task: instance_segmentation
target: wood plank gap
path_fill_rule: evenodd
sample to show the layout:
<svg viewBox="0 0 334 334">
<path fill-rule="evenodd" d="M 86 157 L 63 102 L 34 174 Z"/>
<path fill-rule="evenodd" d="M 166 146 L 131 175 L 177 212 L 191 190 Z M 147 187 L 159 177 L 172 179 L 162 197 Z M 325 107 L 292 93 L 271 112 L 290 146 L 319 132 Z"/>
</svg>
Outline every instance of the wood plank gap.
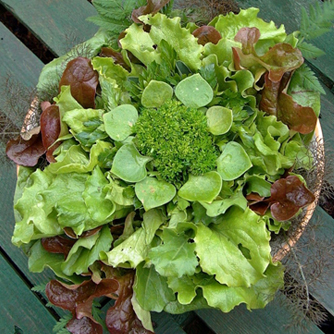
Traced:
<svg viewBox="0 0 334 334">
<path fill-rule="evenodd" d="M 7 5 L 7 8 L 0 4 L 0 21 L 28 48 L 45 64 L 48 63 L 54 59 L 56 55 L 51 52 L 44 44 L 31 33 L 25 25 L 20 22 L 10 10 L 10 9 Z"/>
<path fill-rule="evenodd" d="M 61 318 L 53 308 L 47 306 L 48 301 L 45 299 L 43 295 L 37 292 L 32 290 L 34 286 L 29 280 L 26 276 L 10 257 L 8 255 L 3 249 L 0 245 L 0 256 L 2 256 L 7 263 L 11 266 L 17 275 L 22 281 L 37 298 L 42 305 L 46 308 L 53 318 L 54 317 L 57 321 Z"/>
</svg>

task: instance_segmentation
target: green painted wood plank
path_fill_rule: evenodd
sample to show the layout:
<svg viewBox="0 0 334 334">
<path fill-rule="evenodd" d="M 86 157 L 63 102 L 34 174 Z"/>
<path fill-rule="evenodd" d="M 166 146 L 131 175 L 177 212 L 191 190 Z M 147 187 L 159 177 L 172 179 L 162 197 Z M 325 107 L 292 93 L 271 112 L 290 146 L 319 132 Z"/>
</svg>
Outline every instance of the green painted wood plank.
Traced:
<svg viewBox="0 0 334 334">
<path fill-rule="evenodd" d="M 24 334 L 35 333 L 52 333 L 52 329 L 56 322 L 56 321 L 47 309 L 29 289 L 14 271 L 1 255 L 0 262 L 0 328 L 0 332 L 3 334 L 14 334 L 14 326 L 20 327 Z"/>
<path fill-rule="evenodd" d="M 0 71 L 0 110 L 8 115 L 8 111 L 5 106 L 6 106 L 8 97 L 8 91 L 13 89 L 12 85 L 18 85 L 20 90 L 33 90 L 37 83 L 40 72 L 44 64 L 25 46 L 0 22 L 0 58 L 1 62 Z M 23 123 L 22 119 L 19 120 L 13 112 L 11 114 L 11 119 L 16 123 Z M 5 83 L 9 80 L 10 86 Z"/>
<path fill-rule="evenodd" d="M 279 0 L 281 1 L 273 0 L 239 0 L 238 3 L 241 8 L 258 7 L 260 10 L 259 16 L 267 21 L 272 20 L 278 25 L 284 24 L 288 33 L 290 33 L 296 30 L 300 27 L 300 21 L 301 7 L 308 8 L 310 4 L 321 1 L 315 0 Z M 328 41 L 334 41 L 334 29 L 329 33 L 317 38 L 312 43 L 326 52 L 326 55 L 310 62 L 329 78 L 334 82 L 334 69 L 333 65 L 334 57 L 334 44 Z"/>
<path fill-rule="evenodd" d="M 152 321 L 156 323 L 155 332 L 157 334 L 186 334 L 179 325 L 173 318 L 170 314 L 164 312 L 160 313 L 158 313 L 152 312 Z"/>
<path fill-rule="evenodd" d="M 85 19 L 96 14 L 94 7 L 86 1 L 80 0 L 31 0 L 27 1 L 17 0 L 0 0 L 0 2 L 20 20 L 39 39 L 56 55 L 62 55 L 69 51 L 73 46 L 86 40 L 93 36 L 99 28 L 95 25 Z"/>
<path fill-rule="evenodd" d="M 237 307 L 229 313 L 223 313 L 217 310 L 201 310 L 196 312 L 216 334 L 268 334 L 296 334 L 296 328 L 289 328 L 286 326 L 291 325 L 290 318 L 290 313 L 288 308 L 283 306 L 287 299 L 281 294 L 263 309 L 250 311 L 249 312 L 243 304 Z M 305 327 L 309 330 L 303 332 L 310 334 L 323 334 L 323 332 L 310 321 Z"/>
<path fill-rule="evenodd" d="M 9 78 L 12 83 L 20 83 L 20 89 L 31 89 L 36 85 L 39 74 L 44 64 L 12 34 L 5 26 L 0 23 L 0 57 L 1 61 L 0 74 L 0 110 L 6 113 L 9 111 L 3 108 L 6 103 L 6 95 L 8 95 L 6 80 Z M 37 285 L 42 283 L 46 283 L 49 279 L 55 277 L 49 269 L 40 274 L 35 274 L 28 271 L 28 261 L 27 257 L 22 250 L 12 245 L 11 238 L 14 228 L 13 198 L 16 184 L 16 168 L 13 164 L 6 161 L 0 161 L 0 199 L 1 207 L 0 224 L 2 232 L 0 236 L 0 242 L 2 250 L 11 258 L 17 267 L 29 281 L 33 285 Z M 23 120 L 14 113 L 11 118 L 19 127 Z M 2 142 L 0 148 L 1 157 L 4 157 L 4 144 Z M 62 314 L 60 308 L 57 313 Z M 23 109 L 22 114 L 26 114 Z"/>
<path fill-rule="evenodd" d="M 321 208 L 317 207 L 313 216 L 310 222 L 310 232 L 306 231 L 302 236 L 299 242 L 305 245 L 309 244 L 310 245 L 314 244 L 313 240 L 326 246 L 334 243 L 334 219 L 330 216 Z M 334 316 L 334 262 L 331 262 L 330 264 L 324 267 L 322 272 L 317 281 L 310 285 L 310 292 L 312 296 L 324 306 L 326 310 Z M 310 249 L 309 253 L 303 254 L 298 254 L 301 258 L 301 263 L 307 263 L 306 256 L 314 255 Z M 334 255 L 333 253 L 327 255 L 333 259 Z M 316 253 L 315 251 L 315 256 L 320 256 Z M 316 228 L 311 228 L 315 226 L 316 224 Z M 298 242 L 297 247 L 298 249 Z"/>
</svg>

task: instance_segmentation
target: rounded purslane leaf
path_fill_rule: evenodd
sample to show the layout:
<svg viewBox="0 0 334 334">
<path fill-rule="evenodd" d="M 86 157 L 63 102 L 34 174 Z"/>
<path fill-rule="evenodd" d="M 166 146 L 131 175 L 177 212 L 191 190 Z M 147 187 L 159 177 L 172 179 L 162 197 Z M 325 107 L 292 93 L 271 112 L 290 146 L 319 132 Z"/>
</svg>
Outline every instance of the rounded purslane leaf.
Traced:
<svg viewBox="0 0 334 334">
<path fill-rule="evenodd" d="M 132 134 L 132 128 L 138 118 L 138 113 L 136 109 L 133 105 L 128 104 L 124 104 L 115 108 L 109 112 L 103 115 L 103 118 L 105 126 L 105 130 L 112 139 L 116 141 L 121 141 L 125 140 L 128 136 Z"/>
<path fill-rule="evenodd" d="M 152 177 L 146 177 L 145 179 L 135 185 L 135 191 L 136 195 L 143 205 L 145 210 L 147 211 L 153 208 L 158 207 L 171 201 L 174 197 L 176 193 L 175 187 L 171 184 L 163 180 L 158 180 Z"/>
<path fill-rule="evenodd" d="M 212 101 L 213 97 L 213 91 L 211 87 L 205 79 L 198 73 L 184 79 L 176 86 L 175 90 L 175 94 L 178 99 L 186 106 L 192 108 L 198 108 L 203 107 L 207 105 Z"/>
<path fill-rule="evenodd" d="M 212 202 L 219 194 L 221 190 L 222 184 L 222 178 L 216 171 L 212 171 L 200 176 L 196 176 L 190 175 L 188 181 L 179 189 L 178 195 L 182 198 L 191 201 L 195 201 Z"/>
<path fill-rule="evenodd" d="M 221 106 L 214 106 L 208 109 L 206 114 L 208 127 L 210 132 L 214 135 L 221 135 L 227 133 L 230 129 L 232 125 L 233 121 L 233 115 L 232 110 Z"/>
<path fill-rule="evenodd" d="M 111 171 L 113 174 L 125 181 L 130 182 L 139 182 L 144 179 L 147 175 L 146 164 L 152 159 L 141 155 L 133 144 L 129 143 L 122 146 L 117 152 L 114 158 L 113 165 Z"/>
<path fill-rule="evenodd" d="M 239 143 L 231 141 L 224 146 L 223 151 L 217 161 L 217 168 L 218 172 L 224 181 L 229 181 L 237 179 L 239 177 L 252 167 L 252 163 L 248 155 L 244 149 Z"/>
<path fill-rule="evenodd" d="M 168 84 L 162 81 L 153 80 L 152 79 L 148 85 L 147 85 L 142 94 L 141 101 L 142 105 L 147 108 L 157 108 L 161 106 L 167 101 L 172 99 L 173 93 L 173 88 Z"/>
</svg>

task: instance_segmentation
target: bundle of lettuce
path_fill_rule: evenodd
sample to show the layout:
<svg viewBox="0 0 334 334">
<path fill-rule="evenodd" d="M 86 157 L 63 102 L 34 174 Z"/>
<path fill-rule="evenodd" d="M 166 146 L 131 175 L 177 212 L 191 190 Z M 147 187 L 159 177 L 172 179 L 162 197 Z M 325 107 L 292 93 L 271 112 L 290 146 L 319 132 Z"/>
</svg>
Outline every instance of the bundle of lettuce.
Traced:
<svg viewBox="0 0 334 334">
<path fill-rule="evenodd" d="M 12 239 L 14 244 L 25 249 L 29 257 L 29 270 L 40 273 L 48 266 L 57 276 L 46 285 L 46 294 L 51 303 L 71 312 L 72 317 L 66 326 L 71 333 L 79 333 L 78 328 L 85 326 L 93 333 L 102 333 L 104 326 L 112 333 L 149 333 L 153 331 L 150 313 L 163 311 L 175 314 L 197 309 L 215 308 L 227 313 L 242 302 L 250 309 L 263 308 L 283 285 L 283 265 L 272 260 L 270 237 L 290 228 L 290 220 L 316 199 L 297 170 L 312 168 L 312 154 L 307 144 L 311 141 L 320 110 L 319 92 L 304 86 L 303 74 L 309 70 L 297 45 L 297 34 L 287 35 L 283 26 L 277 28 L 273 22 L 267 23 L 257 17 L 258 9 L 254 8 L 218 16 L 205 27 L 189 22 L 182 27 L 180 17 L 169 17 L 156 8 L 152 10 L 144 6 L 133 13 L 134 22 L 126 28 L 115 45 L 110 32 L 101 28 L 95 36 L 65 56 L 56 59 L 44 67 L 37 87 L 39 92 L 46 91 L 45 87 L 56 87 L 56 95 L 38 102 L 41 108 L 40 126 L 23 139 L 12 140 L 7 147 L 7 154 L 20 166 L 15 197 L 15 228 Z M 102 322 L 92 315 L 93 302 L 103 297 L 114 299 Z"/>
</svg>

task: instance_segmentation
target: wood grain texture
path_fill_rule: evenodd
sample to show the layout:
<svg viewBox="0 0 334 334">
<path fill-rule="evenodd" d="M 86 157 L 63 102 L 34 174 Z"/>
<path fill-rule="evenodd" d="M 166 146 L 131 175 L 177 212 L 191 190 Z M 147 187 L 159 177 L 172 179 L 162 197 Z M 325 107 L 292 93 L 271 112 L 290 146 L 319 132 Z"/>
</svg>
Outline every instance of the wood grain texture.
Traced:
<svg viewBox="0 0 334 334">
<path fill-rule="evenodd" d="M 288 328 L 288 326 L 294 324 L 290 318 L 291 313 L 287 307 L 287 301 L 283 294 L 279 294 L 265 309 L 249 311 L 242 305 L 237 307 L 229 313 L 223 313 L 217 310 L 201 310 L 196 312 L 210 327 L 216 334 L 281 334 L 296 334 L 296 328 Z M 324 334 L 321 330 L 311 322 L 307 323 L 308 334 Z"/>
<path fill-rule="evenodd" d="M 8 78 L 12 84 L 19 84 L 21 89 L 32 90 L 37 83 L 40 72 L 44 64 L 12 34 L 7 28 L 0 23 L 0 57 L 1 61 L 0 72 L 0 110 L 9 115 L 13 122 L 20 126 L 23 121 L 10 112 L 7 108 L 3 108 L 8 97 L 8 89 L 12 89 L 5 84 Z M 11 239 L 14 228 L 13 198 L 16 184 L 16 167 L 11 163 L 4 161 L 0 161 L 0 182 L 1 186 L 0 197 L 1 208 L 0 223 L 1 229 L 0 240 L 1 248 L 13 262 L 31 284 L 36 285 L 48 282 L 49 279 L 55 277 L 51 270 L 47 270 L 40 274 L 32 273 L 28 270 L 28 259 L 21 249 L 17 248 L 11 243 Z M 0 146 L 1 155 L 4 155 L 4 145 Z M 59 308 L 59 314 L 63 313 Z"/>
<path fill-rule="evenodd" d="M 256 7 L 260 9 L 259 17 L 260 17 L 267 21 L 271 20 L 275 22 L 277 26 L 284 24 L 284 25 L 288 34 L 300 28 L 301 7 L 308 9 L 309 5 L 317 2 L 322 3 L 318 0 L 282 0 L 278 1 L 272 0 L 239 0 L 238 3 L 241 8 Z M 326 55 L 310 61 L 310 62 L 332 81 L 334 81 L 334 68 L 333 64 L 334 60 L 334 28 L 332 31 L 324 35 L 319 37 L 312 42 L 314 45 L 325 51 Z M 333 41 L 330 44 L 329 41 Z"/>
<path fill-rule="evenodd" d="M 0 21 L 0 58 L 1 62 L 0 71 L 0 110 L 10 116 L 15 123 L 18 121 L 13 112 L 11 112 L 4 107 L 8 98 L 8 91 L 13 87 L 7 86 L 7 80 L 11 85 L 16 84 L 20 85 L 20 89 L 33 90 L 38 81 L 39 74 L 44 64 L 26 47 L 21 43 Z"/>
<path fill-rule="evenodd" d="M 95 25 L 85 19 L 96 14 L 95 8 L 86 1 L 80 0 L 31 0 L 27 1 L 17 0 L 0 0 L 1 3 L 11 12 L 39 39 L 56 55 L 62 55 L 69 51 L 73 46 L 86 40 L 93 36 L 99 28 Z"/>
<path fill-rule="evenodd" d="M 312 255 L 317 256 L 319 260 L 321 260 L 321 254 L 326 255 L 332 259 L 334 256 L 333 252 L 331 253 L 327 253 L 326 246 L 333 245 L 334 241 L 334 219 L 330 216 L 321 208 L 317 207 L 313 216 L 310 222 L 310 225 L 301 238 L 299 242 L 302 245 L 314 245 L 314 242 L 320 244 L 319 250 L 323 250 L 320 254 L 311 249 L 307 252 L 298 253 L 301 263 L 304 264 L 308 262 L 307 257 Z M 310 294 L 323 305 L 327 311 L 334 315 L 334 263 L 332 262 L 322 267 L 322 273 L 315 282 L 310 285 Z M 318 263 L 326 263 L 328 259 L 324 259 Z M 316 244 L 314 249 L 317 249 Z M 312 268 L 307 269 L 312 271 Z M 318 268 L 314 268 L 316 271 Z"/>
<path fill-rule="evenodd" d="M 3 334 L 14 334 L 14 326 L 16 326 L 22 330 L 24 334 L 35 333 L 52 333 L 52 329 L 56 322 L 56 321 L 45 306 L 40 301 L 29 289 L 1 255 L 0 260 L 0 312 L 1 316 L 0 321 L 0 332 Z"/>
<path fill-rule="evenodd" d="M 186 334 L 180 327 L 178 323 L 174 320 L 172 316 L 164 312 L 160 313 L 152 313 L 152 321 L 156 323 L 155 332 L 157 334 Z"/>
</svg>

